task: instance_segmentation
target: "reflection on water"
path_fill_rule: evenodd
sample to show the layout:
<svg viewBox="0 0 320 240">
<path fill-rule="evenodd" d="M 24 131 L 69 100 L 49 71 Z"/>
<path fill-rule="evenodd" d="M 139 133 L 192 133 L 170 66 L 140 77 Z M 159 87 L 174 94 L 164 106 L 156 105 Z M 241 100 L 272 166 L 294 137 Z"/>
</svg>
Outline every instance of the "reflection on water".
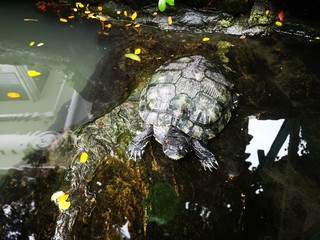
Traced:
<svg viewBox="0 0 320 240">
<path fill-rule="evenodd" d="M 91 103 L 87 102 L 80 94 L 99 59 L 106 51 L 105 47 L 98 46 L 94 40 L 97 26 L 76 23 L 72 26 L 55 21 L 36 11 L 32 5 L 27 3 L 19 3 L 19 5 L 5 5 L 0 8 L 0 21 L 3 25 L 0 40 L 0 167 L 0 172 L 17 166 L 25 155 L 31 151 L 45 148 L 63 132 L 75 124 L 90 118 Z M 7 19 L 11 19 L 9 26 L 3 26 L 8 23 Z"/>
<path fill-rule="evenodd" d="M 246 153 L 249 153 L 250 155 L 246 161 L 251 162 L 250 169 L 258 167 L 259 163 L 258 154 L 258 150 L 263 150 L 267 154 L 269 151 L 282 125 L 284 121 L 283 119 L 277 120 L 259 120 L 253 116 L 249 117 L 249 121 L 248 126 L 249 131 L 248 134 L 252 136 L 252 138 L 249 144 L 246 149 Z M 287 150 L 289 138 L 288 136 L 276 156 L 277 159 L 281 158 L 287 154 Z"/>
</svg>

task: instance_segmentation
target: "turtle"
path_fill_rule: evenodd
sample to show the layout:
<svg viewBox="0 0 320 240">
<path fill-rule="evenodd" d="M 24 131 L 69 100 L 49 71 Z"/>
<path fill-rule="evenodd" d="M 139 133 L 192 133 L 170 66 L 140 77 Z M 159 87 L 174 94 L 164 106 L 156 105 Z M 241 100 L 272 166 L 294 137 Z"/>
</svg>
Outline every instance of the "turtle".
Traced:
<svg viewBox="0 0 320 240">
<path fill-rule="evenodd" d="M 210 62 L 205 57 L 198 55 L 179 58 L 178 60 L 170 61 L 157 69 L 140 95 L 139 112 L 140 116 L 145 124 L 144 131 L 134 137 L 127 147 L 127 152 L 130 159 L 136 160 L 142 157 L 150 138 L 154 137 L 162 146 L 163 151 L 165 155 L 174 160 L 178 160 L 186 156 L 188 152 L 193 151 L 200 161 L 204 169 L 217 169 L 219 165 L 214 155 L 207 147 L 208 140 L 214 138 L 228 123 L 232 115 L 232 110 L 235 106 L 235 96 L 233 93 L 232 85 L 223 75 L 216 65 Z"/>
</svg>

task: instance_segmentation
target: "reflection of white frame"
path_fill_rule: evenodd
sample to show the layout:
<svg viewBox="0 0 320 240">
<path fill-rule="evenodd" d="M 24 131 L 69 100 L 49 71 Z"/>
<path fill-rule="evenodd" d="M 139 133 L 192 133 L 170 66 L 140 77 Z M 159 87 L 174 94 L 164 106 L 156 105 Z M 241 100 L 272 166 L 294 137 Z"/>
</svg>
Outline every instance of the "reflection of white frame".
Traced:
<svg viewBox="0 0 320 240">
<path fill-rule="evenodd" d="M 37 101 L 38 100 L 40 96 L 40 92 L 35 83 L 34 79 L 28 75 L 28 70 L 26 66 L 17 66 L 4 64 L 0 64 L 0 76 L 4 73 L 12 73 L 16 76 L 20 86 L 24 89 L 27 94 L 29 99 L 33 101 Z"/>
</svg>

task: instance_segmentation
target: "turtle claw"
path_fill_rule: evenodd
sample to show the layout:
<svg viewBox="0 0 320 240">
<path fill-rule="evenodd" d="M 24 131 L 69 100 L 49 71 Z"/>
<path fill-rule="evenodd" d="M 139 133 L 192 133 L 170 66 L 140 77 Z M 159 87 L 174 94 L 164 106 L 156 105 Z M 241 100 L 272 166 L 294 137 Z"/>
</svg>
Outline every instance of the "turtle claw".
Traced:
<svg viewBox="0 0 320 240">
<path fill-rule="evenodd" d="M 202 159 L 200 160 L 201 164 L 205 171 L 206 170 L 209 169 L 207 170 L 212 171 L 212 169 L 217 169 L 219 167 L 218 163 L 215 158 L 205 158 L 207 159 Z"/>
<path fill-rule="evenodd" d="M 141 159 L 143 154 L 144 154 L 145 151 L 139 148 L 140 147 L 133 144 L 131 142 L 128 146 L 127 151 L 129 158 L 130 159 L 136 161 L 138 160 L 136 159 Z"/>
</svg>

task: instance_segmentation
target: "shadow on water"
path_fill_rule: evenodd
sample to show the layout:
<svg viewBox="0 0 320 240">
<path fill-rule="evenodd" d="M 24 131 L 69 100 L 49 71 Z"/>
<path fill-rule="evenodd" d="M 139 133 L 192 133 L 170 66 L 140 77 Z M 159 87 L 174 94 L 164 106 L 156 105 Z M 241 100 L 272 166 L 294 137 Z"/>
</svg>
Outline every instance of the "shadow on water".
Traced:
<svg viewBox="0 0 320 240">
<path fill-rule="evenodd" d="M 109 52 L 111 56 L 92 56 L 96 61 L 88 61 L 94 65 L 86 71 L 83 65 L 67 67 L 74 59 L 69 59 L 69 51 L 73 52 L 76 59 L 93 50 L 89 47 L 85 50 L 72 43 L 67 55 L 64 50 L 50 58 L 40 52 L 35 56 L 52 67 L 38 79 L 47 78 L 54 63 L 55 73 L 66 77 L 71 70 L 89 82 L 80 84 L 77 94 L 93 104 L 89 111 L 84 111 L 84 115 L 90 113 L 100 117 L 76 130 L 73 136 L 66 134 L 48 150 L 46 142 L 31 140 L 41 151 L 26 151 L 23 160 L 33 166 L 21 171 L 12 171 L 2 178 L 0 192 L 1 208 L 1 237 L 9 239 L 23 239 L 32 238 L 47 239 L 63 237 L 67 239 L 282 239 L 316 239 L 319 234 L 320 221 L 319 206 L 320 183 L 319 168 L 319 137 L 320 75 L 317 63 L 319 43 L 275 35 L 259 39 L 242 39 L 216 34 L 211 36 L 212 43 L 201 43 L 202 36 L 182 33 L 160 33 L 152 29 L 144 29 L 143 37 L 130 36 Z M 158 143 L 152 140 L 144 158 L 137 162 L 128 161 L 123 151 L 135 133 L 142 125 L 137 113 L 138 98 L 142 86 L 153 71 L 164 62 L 190 53 L 203 55 L 216 63 L 234 85 L 240 101 L 229 124 L 209 145 L 218 158 L 221 168 L 215 172 L 203 171 L 193 152 L 183 160 L 176 162 L 166 159 Z M 63 190 L 70 194 L 71 208 L 60 213 L 50 200 L 51 194 L 58 190 Z M 123 59 L 123 53 L 137 46 L 141 46 L 144 54 L 145 65 Z M 18 116 L 23 120 L 15 121 L 26 127 L 28 118 L 35 118 L 28 112 Z M 65 125 L 49 122 L 44 129 L 55 131 Z M 79 163 L 78 159 L 84 150 L 89 154 L 88 164 Z M 72 105 L 72 100 L 68 98 L 61 102 L 61 114 L 67 111 L 63 107 L 66 102 Z M 33 55 L 19 43 L 20 48 L 32 59 Z M 20 65 L 14 62 L 6 63 L 0 55 L 1 64 Z M 116 107 L 130 92 L 130 97 L 120 106 Z M 66 39 L 72 39 L 73 32 L 69 28 L 66 33 L 72 32 Z M 31 33 L 30 39 L 25 39 L 27 44 L 35 38 Z M 51 166 L 46 167 L 46 161 L 49 157 Z M 3 49 L 17 49 L 6 45 Z M 30 65 L 38 70 L 39 65 Z M 66 171 L 63 166 L 71 165 Z M 44 45 L 50 45 L 48 38 Z M 93 40 L 89 37 L 88 44 Z M 42 116 L 40 122 L 47 116 Z"/>
</svg>

